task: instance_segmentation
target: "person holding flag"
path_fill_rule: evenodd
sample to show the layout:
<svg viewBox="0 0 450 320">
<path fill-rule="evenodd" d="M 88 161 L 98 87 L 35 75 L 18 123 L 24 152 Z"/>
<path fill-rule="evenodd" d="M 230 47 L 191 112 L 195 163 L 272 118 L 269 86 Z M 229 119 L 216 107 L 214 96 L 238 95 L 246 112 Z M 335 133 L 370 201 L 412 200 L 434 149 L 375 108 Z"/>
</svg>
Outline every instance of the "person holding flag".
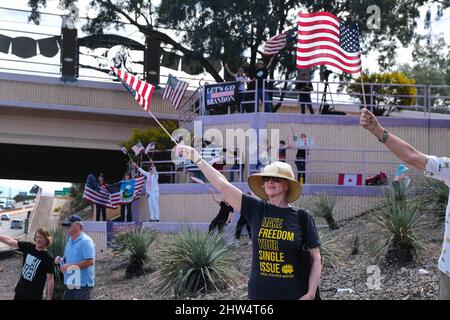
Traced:
<svg viewBox="0 0 450 320">
<path fill-rule="evenodd" d="M 132 206 L 132 201 L 131 201 L 127 203 L 121 203 L 120 217 L 120 221 L 124 221 L 131 222 L 132 220 L 132 211 L 131 204 Z M 123 181 L 131 180 L 132 179 L 130 174 L 131 173 L 127 172 L 124 174 Z M 125 219 L 125 211 L 127 211 L 126 220 Z"/>
<path fill-rule="evenodd" d="M 414 167 L 424 172 L 425 176 L 440 180 L 450 187 L 450 158 L 424 154 L 413 147 L 381 126 L 374 114 L 366 108 L 361 111 L 360 121 L 360 125 L 367 130 L 379 140 L 388 149 L 396 156 L 406 164 Z M 445 219 L 445 227 L 444 238 L 441 255 L 438 262 L 438 267 L 440 271 L 440 283 L 439 287 L 441 300 L 450 300 L 450 200 L 447 205 Z M 407 170 L 405 165 L 398 173 L 400 175 Z"/>
<path fill-rule="evenodd" d="M 147 156 L 149 152 L 153 150 L 155 150 L 156 145 L 155 142 L 152 142 L 148 144 L 144 152 Z"/>
<path fill-rule="evenodd" d="M 294 208 L 291 204 L 300 197 L 302 187 L 295 178 L 292 168 L 289 164 L 277 161 L 266 166 L 261 173 L 252 174 L 248 180 L 249 187 L 258 198 L 247 195 L 231 183 L 218 171 L 205 161 L 195 149 L 189 146 L 178 146 L 185 158 L 192 160 L 202 172 L 210 183 L 221 193 L 222 199 L 245 217 L 251 227 L 252 235 L 252 265 L 250 279 L 248 285 L 248 295 L 250 300 L 309 300 L 320 299 L 318 292 L 318 286 L 322 269 L 321 265 L 320 242 L 313 216 L 304 210 Z M 276 247 L 276 254 L 272 250 Z"/>
<path fill-rule="evenodd" d="M 137 169 L 139 172 L 147 178 L 146 185 L 146 190 L 148 199 L 148 203 L 150 214 L 150 222 L 159 222 L 160 218 L 159 201 L 159 188 L 158 181 L 159 175 L 152 160 L 150 163 L 150 171 L 148 172 L 139 167 L 134 161 L 132 164 L 133 168 Z"/>
<path fill-rule="evenodd" d="M 99 191 L 100 194 L 104 195 L 105 199 L 109 197 L 109 193 L 106 188 L 107 184 L 104 177 L 103 173 L 100 173 L 97 178 L 100 190 Z M 96 221 L 101 221 L 100 218 L 100 214 L 102 217 L 103 221 L 106 221 L 106 206 L 97 202 L 96 204 L 95 202 L 96 212 Z"/>
</svg>

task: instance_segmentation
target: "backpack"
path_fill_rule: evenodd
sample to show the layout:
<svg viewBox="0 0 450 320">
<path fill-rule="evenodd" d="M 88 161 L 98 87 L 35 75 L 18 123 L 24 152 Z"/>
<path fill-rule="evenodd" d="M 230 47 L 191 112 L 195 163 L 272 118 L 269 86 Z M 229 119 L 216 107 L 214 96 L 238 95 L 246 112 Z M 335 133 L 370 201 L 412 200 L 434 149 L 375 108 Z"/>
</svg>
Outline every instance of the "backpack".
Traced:
<svg viewBox="0 0 450 320">
<path fill-rule="evenodd" d="M 301 259 L 305 259 L 306 262 L 307 260 L 307 270 L 308 270 L 304 279 L 305 283 L 304 284 L 307 289 L 309 285 L 309 279 L 311 267 L 312 266 L 310 252 L 302 248 L 300 253 Z M 307 220 L 306 220 L 308 212 L 304 209 L 300 209 L 297 211 L 297 215 L 299 220 L 299 224 L 302 231 L 302 234 L 305 235 L 305 231 L 307 227 Z M 321 300 L 319 287 L 317 287 L 317 288 L 314 301 L 315 300 Z M 304 238 L 303 240 L 304 244 L 306 242 Z"/>
</svg>

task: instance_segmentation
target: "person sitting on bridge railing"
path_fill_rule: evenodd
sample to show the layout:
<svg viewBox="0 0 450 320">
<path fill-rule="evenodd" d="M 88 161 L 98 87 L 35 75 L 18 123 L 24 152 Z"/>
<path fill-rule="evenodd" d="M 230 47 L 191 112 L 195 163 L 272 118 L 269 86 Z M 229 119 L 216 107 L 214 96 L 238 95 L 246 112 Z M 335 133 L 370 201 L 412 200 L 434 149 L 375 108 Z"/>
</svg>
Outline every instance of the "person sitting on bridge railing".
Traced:
<svg viewBox="0 0 450 320">
<path fill-rule="evenodd" d="M 0 235 L 0 242 L 5 244 L 23 253 L 22 270 L 19 281 L 15 289 L 15 293 L 14 300 L 42 300 L 44 288 L 46 285 L 46 299 L 51 301 L 54 287 L 54 257 L 46 250 L 52 244 L 52 238 L 49 232 L 46 228 L 38 228 L 34 237 L 35 244 L 23 241 L 18 241 L 8 236 Z"/>
</svg>

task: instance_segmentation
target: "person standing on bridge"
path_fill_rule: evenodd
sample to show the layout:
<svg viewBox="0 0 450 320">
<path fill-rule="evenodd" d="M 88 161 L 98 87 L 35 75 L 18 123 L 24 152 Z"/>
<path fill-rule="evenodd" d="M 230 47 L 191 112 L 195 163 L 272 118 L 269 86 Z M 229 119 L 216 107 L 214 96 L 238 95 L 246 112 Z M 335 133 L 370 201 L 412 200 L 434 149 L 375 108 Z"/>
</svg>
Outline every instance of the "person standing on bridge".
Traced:
<svg viewBox="0 0 450 320">
<path fill-rule="evenodd" d="M 406 142 L 389 132 L 381 126 L 376 117 L 368 109 L 363 108 L 360 118 L 360 125 L 371 133 L 395 155 L 406 164 L 414 167 L 424 172 L 425 176 L 440 180 L 450 187 L 450 158 L 444 157 L 439 157 L 432 155 L 427 155 L 417 150 Z M 440 273 L 440 300 L 450 300 L 450 200 L 447 206 L 445 215 L 446 217 L 444 237 L 442 251 L 439 259 L 438 266 Z"/>
<path fill-rule="evenodd" d="M 127 202 L 129 203 L 123 203 L 121 204 L 120 215 L 120 221 L 124 221 L 131 222 L 132 220 L 132 202 Z M 130 180 L 131 178 L 131 176 L 129 172 L 125 172 L 123 180 Z M 125 217 L 125 210 L 128 212 Z M 125 219 L 125 218 L 126 217 L 126 220 Z"/>
<path fill-rule="evenodd" d="M 310 300 L 319 299 L 317 287 L 320 279 L 321 269 L 320 242 L 312 215 L 304 210 L 296 209 L 290 205 L 301 196 L 301 186 L 295 178 L 292 168 L 289 164 L 277 161 L 265 166 L 262 172 L 251 175 L 248 180 L 249 186 L 252 191 L 260 199 L 245 194 L 239 189 L 230 183 L 225 177 L 206 162 L 194 148 L 187 146 L 177 146 L 183 150 L 184 157 L 193 161 L 203 173 L 209 182 L 222 194 L 222 198 L 243 215 L 250 225 L 252 232 L 252 266 L 248 289 L 248 297 L 253 300 L 273 300 L 280 299 L 284 300 L 293 299 Z"/>
<path fill-rule="evenodd" d="M 148 204 L 150 212 L 150 222 L 159 222 L 160 217 L 159 204 L 159 188 L 158 181 L 159 175 L 152 160 L 150 163 L 150 171 L 148 172 L 139 167 L 136 163 L 132 163 L 133 168 L 136 168 L 142 175 L 146 176 L 146 189 L 148 200 Z"/>
<path fill-rule="evenodd" d="M 46 228 L 38 228 L 34 237 L 35 244 L 30 242 L 18 241 L 8 236 L 0 235 L 0 242 L 1 242 L 23 253 L 23 258 L 21 275 L 18 283 L 15 289 L 15 293 L 14 300 L 42 300 L 44 288 L 46 285 L 46 299 L 51 301 L 54 287 L 54 257 L 46 250 L 52 244 L 52 238 L 49 232 Z"/>
<path fill-rule="evenodd" d="M 100 221 L 100 214 L 102 215 L 103 221 L 106 221 L 106 207 L 97 203 L 95 204 L 96 210 L 96 221 Z M 106 188 L 106 182 L 102 173 L 100 173 L 100 174 L 98 177 L 98 181 L 100 185 L 100 192 L 103 194 L 109 194 L 108 190 Z"/>
</svg>

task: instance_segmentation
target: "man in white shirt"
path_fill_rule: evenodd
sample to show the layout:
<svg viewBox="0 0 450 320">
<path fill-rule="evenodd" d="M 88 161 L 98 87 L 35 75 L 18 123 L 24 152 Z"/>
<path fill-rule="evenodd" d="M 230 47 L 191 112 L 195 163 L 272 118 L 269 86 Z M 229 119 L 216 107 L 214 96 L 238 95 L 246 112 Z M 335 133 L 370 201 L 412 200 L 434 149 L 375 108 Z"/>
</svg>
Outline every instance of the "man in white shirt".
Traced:
<svg viewBox="0 0 450 320">
<path fill-rule="evenodd" d="M 425 175 L 442 181 L 450 188 L 450 158 L 442 157 L 440 158 L 435 156 L 423 154 L 404 141 L 389 132 L 381 126 L 375 116 L 368 110 L 365 107 L 362 111 L 360 119 L 360 125 L 377 137 L 380 142 L 385 144 L 387 148 L 391 151 L 400 159 L 407 164 L 425 172 Z M 438 266 L 440 273 L 440 300 L 450 300 L 450 200 L 447 205 L 446 212 L 444 240 L 441 255 L 439 259 Z"/>
<path fill-rule="evenodd" d="M 153 162 L 149 163 L 151 167 L 149 173 L 141 168 L 135 163 L 133 161 L 133 167 L 137 169 L 142 175 L 146 176 L 146 190 L 148 197 L 148 202 L 150 214 L 150 222 L 159 222 L 160 217 L 159 208 L 159 196 L 158 173 L 155 166 Z"/>
</svg>

